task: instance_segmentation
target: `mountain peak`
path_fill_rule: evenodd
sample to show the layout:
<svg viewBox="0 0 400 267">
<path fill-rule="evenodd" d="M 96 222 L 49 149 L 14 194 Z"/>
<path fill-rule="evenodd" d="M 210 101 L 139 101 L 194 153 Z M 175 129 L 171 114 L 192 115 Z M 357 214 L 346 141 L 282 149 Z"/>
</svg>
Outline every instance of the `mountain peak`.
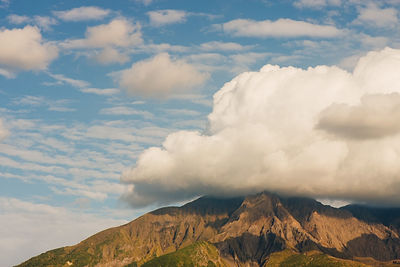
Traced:
<svg viewBox="0 0 400 267">
<path fill-rule="evenodd" d="M 170 260 L 176 257 L 186 257 L 188 251 L 198 248 L 202 258 L 209 256 L 212 263 L 228 266 L 266 266 L 271 254 L 286 250 L 296 253 L 304 253 L 310 250 L 318 250 L 322 253 L 341 258 L 366 257 L 373 258 L 377 261 L 386 261 L 400 258 L 400 209 L 385 210 L 358 206 L 349 206 L 338 209 L 323 204 L 313 199 L 297 197 L 283 197 L 267 192 L 241 197 L 221 198 L 210 196 L 201 197 L 180 207 L 168 207 L 159 209 L 144 215 L 125 225 L 101 232 L 74 246 L 62 248 L 45 253 L 22 264 L 19 266 L 45 266 L 50 262 L 55 266 L 64 266 L 67 261 L 77 266 L 122 266 L 129 264 L 140 266 L 147 262 L 160 262 L 150 260 L 159 256 L 179 251 L 193 244 L 198 244 L 171 257 L 161 258 Z M 190 257 L 186 260 L 195 261 L 197 257 Z"/>
</svg>

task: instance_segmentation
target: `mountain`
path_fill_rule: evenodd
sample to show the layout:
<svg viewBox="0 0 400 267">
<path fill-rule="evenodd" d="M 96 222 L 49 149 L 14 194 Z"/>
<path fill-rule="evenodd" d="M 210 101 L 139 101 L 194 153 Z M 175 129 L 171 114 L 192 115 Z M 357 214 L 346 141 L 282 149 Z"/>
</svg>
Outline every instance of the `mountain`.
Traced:
<svg viewBox="0 0 400 267">
<path fill-rule="evenodd" d="M 282 197 L 266 192 L 254 195 L 232 198 L 202 197 L 181 207 L 172 207 L 162 208 L 146 214 L 127 224 L 100 232 L 76 245 L 52 250 L 35 257 L 19 265 L 23 267 L 32 266 L 95 266 L 99 267 L 118 266 L 338 266 L 364 266 L 368 265 L 385 266 L 400 266 L 394 263 L 400 258 L 400 208 L 373 208 L 364 206 L 350 205 L 339 209 L 324 205 L 312 199 L 304 198 Z"/>
</svg>

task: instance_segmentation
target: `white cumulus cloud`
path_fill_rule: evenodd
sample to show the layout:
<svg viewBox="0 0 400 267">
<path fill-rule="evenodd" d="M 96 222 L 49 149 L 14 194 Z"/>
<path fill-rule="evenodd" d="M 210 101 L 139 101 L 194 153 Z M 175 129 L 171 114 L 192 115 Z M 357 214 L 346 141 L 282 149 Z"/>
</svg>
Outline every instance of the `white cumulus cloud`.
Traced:
<svg viewBox="0 0 400 267">
<path fill-rule="evenodd" d="M 339 29 L 331 25 L 320 25 L 307 22 L 281 18 L 275 21 L 268 20 L 258 21 L 247 19 L 236 19 L 222 24 L 222 30 L 225 32 L 234 36 L 249 37 L 258 37 L 262 38 L 271 37 L 310 37 L 329 38 L 336 37 L 344 33 Z"/>
<path fill-rule="evenodd" d="M 83 39 L 68 40 L 61 45 L 65 48 L 101 48 L 113 46 L 120 47 L 125 47 L 141 43 L 142 41 L 141 33 L 140 28 L 140 24 L 134 24 L 127 20 L 122 18 L 112 20 L 110 23 L 91 27 L 88 27 L 85 34 L 85 38 Z"/>
<path fill-rule="evenodd" d="M 321 66 L 305 69 L 267 65 L 257 72 L 244 72 L 225 85 L 215 94 L 213 112 L 208 116 L 209 126 L 206 134 L 193 131 L 181 131 L 170 134 L 161 147 L 153 147 L 146 150 L 139 156 L 135 166 L 123 173 L 121 180 L 130 185 L 131 191 L 122 197 L 135 206 L 142 206 L 154 203 L 166 203 L 206 194 L 240 194 L 268 190 L 283 194 L 300 195 L 312 197 L 387 204 L 400 204 L 400 133 L 398 123 L 400 104 L 400 50 L 387 48 L 378 52 L 371 52 L 359 60 L 353 74 L 337 67 Z"/>
<path fill-rule="evenodd" d="M 367 139 L 380 138 L 397 134 L 400 130 L 400 124 L 397 122 L 400 121 L 400 94 L 396 93 L 386 94 L 367 95 L 361 98 L 361 103 L 355 106 L 351 106 L 344 104 L 334 104 L 330 106 L 324 111 L 322 112 L 318 127 L 332 133 L 346 138 Z"/>
<path fill-rule="evenodd" d="M 131 68 L 122 71 L 119 82 L 120 87 L 124 88 L 129 92 L 133 94 L 137 94 L 149 97 L 165 97 L 175 92 L 190 89 L 201 84 L 208 78 L 208 74 L 199 72 L 194 66 L 182 60 L 175 60 L 170 58 L 169 54 L 165 53 L 162 53 L 152 58 L 134 63 Z"/>
<path fill-rule="evenodd" d="M 120 63 L 124 63 L 129 60 L 129 56 L 125 53 L 120 51 L 122 49 L 127 49 L 140 44 L 143 42 L 140 23 L 134 23 L 124 18 L 118 18 L 113 20 L 109 23 L 91 27 L 88 27 L 85 34 L 85 38 L 81 39 L 73 39 L 67 40 L 59 45 L 65 49 L 92 49 L 95 53 L 90 55 L 90 57 L 103 64 Z"/>
<path fill-rule="evenodd" d="M 21 70 L 45 70 L 51 61 L 55 59 L 58 55 L 57 47 L 43 40 L 40 31 L 37 27 L 27 26 L 21 29 L 17 28 L 9 30 L 10 29 L 0 29 L 0 68 L 13 72 Z"/>
</svg>

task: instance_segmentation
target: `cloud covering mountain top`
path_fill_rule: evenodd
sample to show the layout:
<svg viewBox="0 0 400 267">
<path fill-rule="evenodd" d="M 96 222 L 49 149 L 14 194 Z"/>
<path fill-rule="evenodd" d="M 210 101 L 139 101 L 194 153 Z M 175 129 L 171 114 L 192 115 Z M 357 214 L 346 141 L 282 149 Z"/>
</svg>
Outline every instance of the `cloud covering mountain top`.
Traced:
<svg viewBox="0 0 400 267">
<path fill-rule="evenodd" d="M 123 197 L 134 206 L 171 202 L 206 194 L 240 194 L 268 190 L 284 194 L 299 195 L 384 204 L 400 204 L 400 129 L 396 123 L 400 117 L 400 50 L 387 48 L 379 52 L 371 52 L 359 60 L 354 72 L 350 73 L 335 66 L 321 66 L 305 69 L 267 65 L 257 72 L 242 73 L 222 87 L 214 96 L 213 110 L 209 117 L 209 128 L 207 134 L 191 131 L 181 131 L 170 134 L 161 147 L 152 147 L 142 153 L 135 166 L 123 173 L 121 180 L 130 185 L 131 190 Z"/>
</svg>

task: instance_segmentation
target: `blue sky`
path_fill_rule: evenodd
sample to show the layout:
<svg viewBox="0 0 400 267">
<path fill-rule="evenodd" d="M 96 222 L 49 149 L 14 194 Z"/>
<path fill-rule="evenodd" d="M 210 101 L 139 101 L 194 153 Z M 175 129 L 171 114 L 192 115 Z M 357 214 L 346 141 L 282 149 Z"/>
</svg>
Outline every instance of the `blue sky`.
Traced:
<svg viewBox="0 0 400 267">
<path fill-rule="evenodd" d="M 143 151 L 151 147 L 159 148 L 169 134 L 185 130 L 202 134 L 213 133 L 213 123 L 206 117 L 213 111 L 213 95 L 228 81 L 244 71 L 257 71 L 266 64 L 306 68 L 321 65 L 335 66 L 351 73 L 359 58 L 369 51 L 379 51 L 386 47 L 400 48 L 399 11 L 400 1 L 316 0 L 281 1 L 256 0 L 212 1 L 125 0 L 107 1 L 48 1 L 0 0 L 0 230 L 0 251 L 7 264 L 15 264 L 47 249 L 74 243 L 104 228 L 124 223 L 151 209 L 164 204 L 179 203 L 205 193 L 192 189 L 188 194 L 180 192 L 180 197 L 168 197 L 169 190 L 158 191 L 147 184 L 127 179 L 120 182 L 121 175 L 130 172 Z M 140 194 L 130 198 L 130 193 L 135 185 L 160 195 L 160 199 L 139 200 Z"/>
</svg>

